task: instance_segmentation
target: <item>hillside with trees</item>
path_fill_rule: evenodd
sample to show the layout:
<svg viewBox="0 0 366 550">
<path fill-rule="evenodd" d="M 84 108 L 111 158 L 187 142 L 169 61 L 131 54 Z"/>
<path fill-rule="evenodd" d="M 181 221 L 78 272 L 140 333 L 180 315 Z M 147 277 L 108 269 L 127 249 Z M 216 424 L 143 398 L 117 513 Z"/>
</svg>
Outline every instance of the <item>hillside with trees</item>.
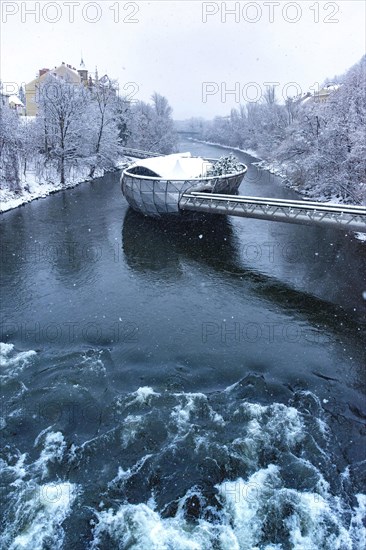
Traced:
<svg viewBox="0 0 366 550">
<path fill-rule="evenodd" d="M 255 150 L 261 159 L 285 173 L 289 184 L 293 187 L 311 197 L 325 199 L 334 199 L 354 203 L 366 203 L 366 55 L 343 76 L 337 78 L 337 85 L 326 101 L 318 101 L 316 95 L 304 101 L 287 98 L 285 104 L 280 104 L 276 96 L 274 88 L 267 88 L 262 101 L 257 103 L 249 103 L 231 111 L 229 117 L 217 117 L 211 121 L 192 119 L 190 126 L 200 139 L 246 150 Z"/>
</svg>

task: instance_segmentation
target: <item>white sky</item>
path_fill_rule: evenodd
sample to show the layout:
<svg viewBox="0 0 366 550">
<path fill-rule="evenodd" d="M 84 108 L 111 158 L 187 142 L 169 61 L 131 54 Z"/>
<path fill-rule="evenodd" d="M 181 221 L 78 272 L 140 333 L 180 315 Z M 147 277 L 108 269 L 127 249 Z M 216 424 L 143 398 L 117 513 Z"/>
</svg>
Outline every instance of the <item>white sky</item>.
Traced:
<svg viewBox="0 0 366 550">
<path fill-rule="evenodd" d="M 154 91 L 165 95 L 173 108 L 176 120 L 198 115 L 209 119 L 216 115 L 225 115 L 244 98 L 254 99 L 260 96 L 265 87 L 265 82 L 280 82 L 279 97 L 286 83 L 294 82 L 304 92 L 327 77 L 342 73 L 360 59 L 365 52 L 366 6 L 364 0 L 340 0 L 336 2 L 305 0 L 294 2 L 283 1 L 205 2 L 194 0 L 173 0 L 124 2 L 112 1 L 11 1 L 1 0 L 1 79 L 12 94 L 11 83 L 19 84 L 33 79 L 40 68 L 58 66 L 63 61 L 78 68 L 82 51 L 87 68 L 94 73 L 96 65 L 100 76 L 105 73 L 119 81 L 134 98 L 147 101 Z M 234 9 L 237 4 L 237 16 L 225 14 L 225 10 Z M 207 22 L 203 23 L 203 14 L 210 11 L 218 12 L 207 16 Z M 224 93 L 235 88 L 240 97 Z M 211 92 L 203 102 L 203 88 Z M 35 14 L 29 12 L 34 9 L 40 15 L 37 23 Z M 288 95 L 294 95 L 295 91 L 294 87 L 288 89 Z M 74 9 L 74 22 L 69 20 Z M 137 22 L 128 22 L 129 17 Z"/>
</svg>

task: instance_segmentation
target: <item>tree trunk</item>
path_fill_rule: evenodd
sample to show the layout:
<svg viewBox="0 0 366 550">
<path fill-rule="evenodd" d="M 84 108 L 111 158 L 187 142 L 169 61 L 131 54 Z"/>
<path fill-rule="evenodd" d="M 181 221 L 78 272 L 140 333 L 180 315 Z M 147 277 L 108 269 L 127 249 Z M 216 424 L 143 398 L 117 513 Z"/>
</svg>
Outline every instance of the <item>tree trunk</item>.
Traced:
<svg viewBox="0 0 366 550">
<path fill-rule="evenodd" d="M 65 161 L 63 153 L 61 156 L 60 163 L 60 181 L 61 185 L 64 185 L 65 183 Z"/>
<path fill-rule="evenodd" d="M 100 150 L 101 138 L 102 138 L 104 123 L 104 115 L 102 114 L 101 124 L 100 125 L 95 153 L 97 156 Z M 93 178 L 95 173 L 96 165 L 93 165 L 90 170 L 89 175 L 90 178 Z"/>
<path fill-rule="evenodd" d="M 60 123 L 61 143 L 61 152 L 62 150 L 60 161 L 60 181 L 61 185 L 65 185 L 65 151 L 64 130 L 64 122 L 62 118 L 61 117 Z"/>
</svg>

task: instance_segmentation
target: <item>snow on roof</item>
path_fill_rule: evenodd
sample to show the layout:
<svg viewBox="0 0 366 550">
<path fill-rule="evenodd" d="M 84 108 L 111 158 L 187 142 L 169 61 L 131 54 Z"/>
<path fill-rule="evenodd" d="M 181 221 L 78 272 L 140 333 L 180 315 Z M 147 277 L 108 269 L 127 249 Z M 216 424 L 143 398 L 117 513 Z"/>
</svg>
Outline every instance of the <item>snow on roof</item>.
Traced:
<svg viewBox="0 0 366 550">
<path fill-rule="evenodd" d="M 317 92 L 318 95 L 321 95 L 330 94 L 330 92 L 333 92 L 338 90 L 341 86 L 342 85 L 336 84 L 330 84 L 326 85 Z"/>
<path fill-rule="evenodd" d="M 78 72 L 70 66 L 62 64 L 58 67 L 52 70 L 47 73 L 46 74 L 59 80 L 66 80 L 69 78 L 71 78 L 73 82 L 80 82 L 80 76 Z"/>
<path fill-rule="evenodd" d="M 139 160 L 139 161 L 133 164 L 133 167 L 141 166 L 150 170 L 157 174 L 160 177 L 164 179 L 188 179 L 197 178 L 206 174 L 207 170 L 211 163 L 199 157 L 192 157 L 190 152 L 186 153 L 181 153 L 162 156 Z"/>
<path fill-rule="evenodd" d="M 15 95 L 11 95 L 9 98 L 9 104 L 12 103 L 19 106 L 24 106 L 23 102 Z"/>
<path fill-rule="evenodd" d="M 339 84 L 329 84 L 324 87 L 325 89 L 330 91 L 334 91 L 340 88 L 341 85 Z"/>
<path fill-rule="evenodd" d="M 302 100 L 302 104 L 303 104 L 313 101 L 313 97 L 311 96 L 307 96 L 309 97 L 304 97 L 306 98 Z"/>
</svg>

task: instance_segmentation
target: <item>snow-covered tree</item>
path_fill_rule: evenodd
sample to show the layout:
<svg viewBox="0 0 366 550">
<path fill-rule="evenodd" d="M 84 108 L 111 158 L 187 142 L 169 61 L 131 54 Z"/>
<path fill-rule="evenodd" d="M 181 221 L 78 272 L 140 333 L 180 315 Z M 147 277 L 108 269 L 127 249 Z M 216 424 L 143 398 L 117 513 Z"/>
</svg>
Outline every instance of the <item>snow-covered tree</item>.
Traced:
<svg viewBox="0 0 366 550">
<path fill-rule="evenodd" d="M 228 117 L 216 117 L 211 121 L 204 121 L 201 134 L 203 139 L 227 145 L 257 150 L 261 157 L 268 160 L 281 162 L 286 165 L 291 182 L 315 197 L 338 197 L 351 202 L 366 202 L 366 55 L 344 75 L 331 79 L 334 84 L 326 101 L 319 102 L 316 95 L 307 94 L 304 98 L 288 98 L 283 106 L 277 101 L 274 88 L 269 87 L 266 91 L 262 102 L 250 103 L 237 109 L 233 109 Z"/>
<path fill-rule="evenodd" d="M 38 144 L 38 127 L 36 121 L 26 119 L 24 116 L 20 120 L 21 124 L 19 130 L 20 139 L 19 144 L 19 153 L 22 170 L 22 177 L 26 183 L 27 171 L 32 165 L 34 167 L 37 163 L 37 161 L 43 163 L 44 160 L 40 154 Z M 24 189 L 28 190 L 27 184 L 25 183 Z"/>
<path fill-rule="evenodd" d="M 118 138 L 122 146 L 125 146 L 128 140 L 130 133 L 128 122 L 131 118 L 130 112 L 131 108 L 131 105 L 129 101 L 122 97 L 117 96 L 116 113 L 116 117 L 118 129 Z"/>
<path fill-rule="evenodd" d="M 287 130 L 284 140 L 276 149 L 275 154 L 280 160 L 286 161 L 290 159 L 298 165 L 301 177 L 297 183 L 312 195 L 338 196 L 344 200 L 355 202 L 365 201 L 366 183 L 366 137 L 366 56 L 361 61 L 349 70 L 341 79 L 342 85 L 333 91 L 326 102 L 308 101 L 298 110 L 298 117 Z"/>
<path fill-rule="evenodd" d="M 128 121 L 129 135 L 127 144 L 131 147 L 144 150 L 153 150 L 154 142 L 153 128 L 154 120 L 154 115 L 152 106 L 142 101 L 139 101 L 132 105 L 129 114 L 130 117 Z"/>
<path fill-rule="evenodd" d="M 128 145 L 135 148 L 167 154 L 174 151 L 177 143 L 177 136 L 175 132 L 172 116 L 172 111 L 166 98 L 154 92 L 152 97 L 153 105 L 140 101 L 130 106 L 128 126 L 129 132 Z"/>
<path fill-rule="evenodd" d="M 174 151 L 177 144 L 177 136 L 175 132 L 173 119 L 172 118 L 172 110 L 166 98 L 156 92 L 152 95 L 153 107 L 154 110 L 153 125 L 154 140 L 153 149 L 163 154 L 166 154 Z"/>
<path fill-rule="evenodd" d="M 2 188 L 7 188 L 11 191 L 21 193 L 20 172 L 20 163 L 19 150 L 21 141 L 20 134 L 20 125 L 19 118 L 15 111 L 9 108 L 6 102 L 0 101 L 0 184 Z"/>
<path fill-rule="evenodd" d="M 90 171 L 89 176 L 93 177 L 97 167 L 104 169 L 108 169 L 112 168 L 120 152 L 120 131 L 118 117 L 118 104 L 116 91 L 117 85 L 109 80 L 95 82 L 91 92 L 91 96 L 84 114 L 86 120 L 85 124 L 87 131 L 84 137 L 86 146 L 90 161 Z"/>
<path fill-rule="evenodd" d="M 44 152 L 50 159 L 57 161 L 57 169 L 60 175 L 60 184 L 66 184 L 66 169 L 74 161 L 82 155 L 83 143 L 85 136 L 81 123 L 86 109 L 88 92 L 83 85 L 77 85 L 50 75 L 40 87 L 39 92 L 39 116 L 40 124 L 43 128 Z"/>
<path fill-rule="evenodd" d="M 188 131 L 190 131 L 194 133 L 198 134 L 199 138 L 203 137 L 202 136 L 203 131 L 205 123 L 204 119 L 200 117 L 193 117 L 188 121 L 187 130 Z"/>
<path fill-rule="evenodd" d="M 234 145 L 233 141 L 231 124 L 230 117 L 217 116 L 210 123 L 206 124 L 206 128 L 204 132 L 204 139 L 205 139 L 211 142 L 229 145 Z"/>
</svg>

